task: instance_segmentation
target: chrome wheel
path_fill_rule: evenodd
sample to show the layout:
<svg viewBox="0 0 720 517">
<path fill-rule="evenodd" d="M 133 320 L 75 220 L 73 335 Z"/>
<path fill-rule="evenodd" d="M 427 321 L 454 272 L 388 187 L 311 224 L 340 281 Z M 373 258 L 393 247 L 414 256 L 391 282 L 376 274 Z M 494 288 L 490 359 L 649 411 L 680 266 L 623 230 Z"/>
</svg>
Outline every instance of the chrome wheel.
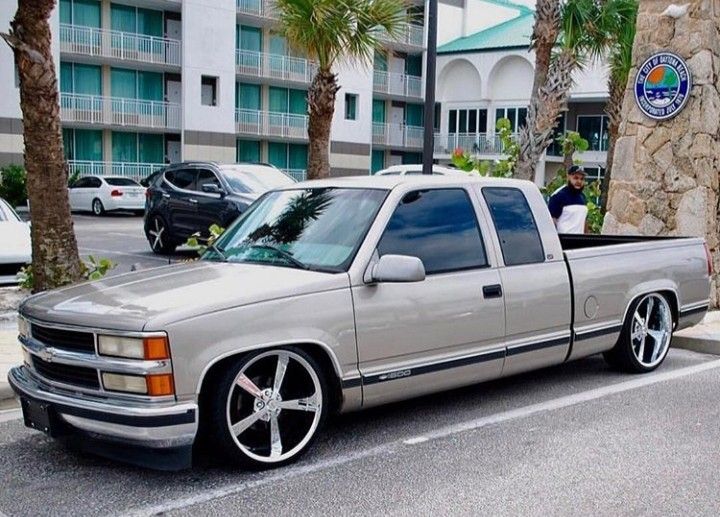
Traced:
<svg viewBox="0 0 720 517">
<path fill-rule="evenodd" d="M 242 366 L 231 385 L 227 398 L 226 413 L 227 426 L 235 444 L 244 455 L 257 462 L 264 464 L 279 463 L 290 459 L 302 451 L 313 437 L 319 425 L 323 412 L 323 396 L 321 382 L 314 368 L 300 355 L 289 350 L 273 350 L 256 356 Z"/>
<path fill-rule="evenodd" d="M 653 368 L 663 361 L 671 342 L 673 321 L 670 306 L 663 296 L 656 294 L 648 294 L 640 301 L 635 310 L 630 328 L 631 349 L 636 360 L 645 368 Z"/>
<path fill-rule="evenodd" d="M 164 249 L 165 227 L 163 222 L 157 217 L 155 217 L 151 227 L 148 231 L 150 241 L 152 249 L 156 251 L 160 251 Z"/>
<path fill-rule="evenodd" d="M 92 208 L 93 214 L 97 216 L 101 216 L 104 212 L 104 208 L 102 203 L 99 199 L 95 199 L 92 204 Z"/>
</svg>

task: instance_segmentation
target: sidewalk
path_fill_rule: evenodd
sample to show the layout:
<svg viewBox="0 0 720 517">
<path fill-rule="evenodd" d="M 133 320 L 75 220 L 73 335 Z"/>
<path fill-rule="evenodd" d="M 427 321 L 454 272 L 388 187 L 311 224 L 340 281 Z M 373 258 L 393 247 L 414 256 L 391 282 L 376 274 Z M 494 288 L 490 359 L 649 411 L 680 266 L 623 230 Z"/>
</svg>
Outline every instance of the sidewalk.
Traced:
<svg viewBox="0 0 720 517">
<path fill-rule="evenodd" d="M 7 376 L 10 368 L 22 363 L 22 354 L 20 346 L 17 340 L 17 325 L 15 319 L 4 318 L 0 320 L 0 409 L 5 409 L 10 403 L 14 395 L 7 381 Z"/>
</svg>

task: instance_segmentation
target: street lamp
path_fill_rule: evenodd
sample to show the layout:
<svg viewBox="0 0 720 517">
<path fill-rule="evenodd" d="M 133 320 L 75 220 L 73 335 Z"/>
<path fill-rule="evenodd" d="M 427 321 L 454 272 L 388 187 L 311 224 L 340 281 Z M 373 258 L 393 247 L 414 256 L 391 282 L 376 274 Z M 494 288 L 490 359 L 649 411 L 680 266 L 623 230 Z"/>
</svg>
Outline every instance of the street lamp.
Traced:
<svg viewBox="0 0 720 517">
<path fill-rule="evenodd" d="M 422 174 L 432 174 L 434 142 L 435 89 L 436 77 L 437 39 L 437 22 L 438 0 L 429 0 L 428 19 L 427 25 L 428 29 L 426 61 L 426 78 L 425 91 L 424 114 L 423 161 Z"/>
</svg>

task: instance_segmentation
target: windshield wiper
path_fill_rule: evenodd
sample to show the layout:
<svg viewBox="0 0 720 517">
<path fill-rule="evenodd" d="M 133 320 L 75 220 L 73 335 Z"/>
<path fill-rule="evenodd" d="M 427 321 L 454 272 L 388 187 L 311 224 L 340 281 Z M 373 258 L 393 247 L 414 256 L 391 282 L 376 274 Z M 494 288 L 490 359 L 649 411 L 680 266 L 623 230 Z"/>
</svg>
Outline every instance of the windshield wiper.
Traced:
<svg viewBox="0 0 720 517">
<path fill-rule="evenodd" d="M 307 265 L 297 259 L 290 253 L 280 248 L 273 245 L 267 244 L 250 244 L 247 248 L 254 249 L 263 249 L 272 251 L 276 253 L 297 267 L 302 269 L 309 270 L 310 266 Z"/>
<path fill-rule="evenodd" d="M 209 249 L 214 252 L 221 257 L 224 262 L 225 262 L 229 261 L 223 250 L 217 246 L 214 242 L 208 244 L 208 249 Z"/>
</svg>

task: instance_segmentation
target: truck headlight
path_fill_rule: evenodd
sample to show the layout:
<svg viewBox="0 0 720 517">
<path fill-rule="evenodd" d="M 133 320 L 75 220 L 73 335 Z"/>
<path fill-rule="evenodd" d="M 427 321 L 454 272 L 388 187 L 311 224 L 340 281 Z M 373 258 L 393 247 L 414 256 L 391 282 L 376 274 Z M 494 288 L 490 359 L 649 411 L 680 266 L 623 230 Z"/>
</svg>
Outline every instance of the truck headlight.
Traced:
<svg viewBox="0 0 720 517">
<path fill-rule="evenodd" d="M 28 321 L 24 318 L 18 314 L 17 327 L 18 325 L 18 332 L 19 336 L 25 338 L 29 337 L 30 333 L 30 325 Z"/>
<path fill-rule="evenodd" d="M 170 358 L 168 342 L 167 338 L 163 336 L 140 338 L 134 338 L 118 336 L 100 335 L 98 338 L 98 353 L 101 355 L 136 359 L 157 360 Z"/>
</svg>

